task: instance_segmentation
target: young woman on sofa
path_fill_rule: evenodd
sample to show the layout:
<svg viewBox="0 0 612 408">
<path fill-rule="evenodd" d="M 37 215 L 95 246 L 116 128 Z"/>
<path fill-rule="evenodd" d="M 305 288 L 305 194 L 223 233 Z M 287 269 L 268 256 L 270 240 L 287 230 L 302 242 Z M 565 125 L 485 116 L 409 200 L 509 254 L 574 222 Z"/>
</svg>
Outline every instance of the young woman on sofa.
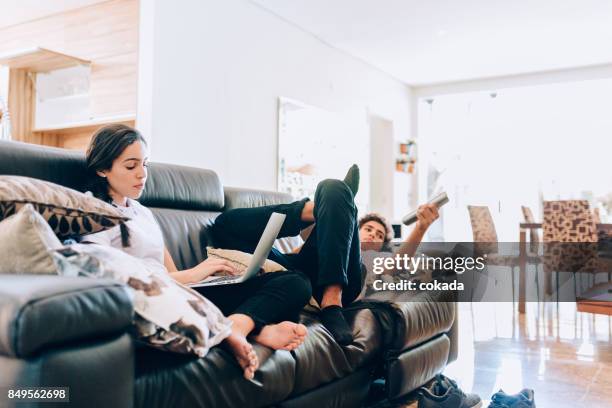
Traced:
<svg viewBox="0 0 612 408">
<path fill-rule="evenodd" d="M 236 274 L 232 264 L 225 260 L 207 259 L 190 269 L 179 271 L 164 244 L 161 230 L 150 210 L 136 201 L 142 194 L 147 178 L 147 145 L 141 133 L 127 126 L 118 124 L 104 127 L 93 135 L 86 157 L 90 180 L 90 189 L 95 196 L 114 205 L 131 220 L 122 225 L 99 233 L 88 235 L 84 241 L 116 247 L 133 256 L 161 263 L 175 280 L 185 284 L 198 282 L 213 274 L 220 272 Z M 224 340 L 225 345 L 234 355 L 243 369 L 246 379 L 252 378 L 259 364 L 252 346 L 247 340 L 249 334 L 254 341 L 274 349 L 293 350 L 303 343 L 307 332 L 305 326 L 295 322 L 299 313 L 311 297 L 311 286 L 308 278 L 299 272 L 287 271 L 262 275 L 239 284 L 206 288 L 205 294 L 232 322 L 232 334 Z"/>
</svg>

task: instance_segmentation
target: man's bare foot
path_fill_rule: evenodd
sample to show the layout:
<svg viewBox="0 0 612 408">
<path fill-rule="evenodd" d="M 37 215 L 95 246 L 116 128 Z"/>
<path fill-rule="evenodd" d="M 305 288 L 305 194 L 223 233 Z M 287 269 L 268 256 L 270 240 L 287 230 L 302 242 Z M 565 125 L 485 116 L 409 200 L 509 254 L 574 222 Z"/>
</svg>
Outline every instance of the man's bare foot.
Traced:
<svg viewBox="0 0 612 408">
<path fill-rule="evenodd" d="M 315 221 L 314 214 L 314 202 L 312 201 L 307 201 L 304 205 L 301 215 L 301 220 L 307 222 L 313 222 Z"/>
<path fill-rule="evenodd" d="M 245 337 L 238 333 L 232 332 L 224 341 L 224 343 L 229 350 L 234 356 L 244 371 L 244 377 L 249 380 L 253 379 L 255 371 L 259 368 L 259 362 L 256 354 L 252 346 Z"/>
<path fill-rule="evenodd" d="M 264 326 L 258 335 L 254 336 L 254 340 L 263 345 L 271 348 L 275 350 L 281 349 L 290 351 L 295 349 L 304 342 L 307 333 L 307 329 L 303 324 L 299 324 L 288 321 L 285 321 L 277 324 Z"/>
</svg>

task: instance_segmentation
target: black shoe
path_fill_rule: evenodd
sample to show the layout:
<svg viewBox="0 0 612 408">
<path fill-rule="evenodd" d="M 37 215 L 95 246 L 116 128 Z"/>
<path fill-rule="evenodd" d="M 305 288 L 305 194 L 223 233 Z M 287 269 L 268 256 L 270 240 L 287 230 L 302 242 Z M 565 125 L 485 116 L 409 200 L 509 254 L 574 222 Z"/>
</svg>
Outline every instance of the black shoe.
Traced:
<svg viewBox="0 0 612 408">
<path fill-rule="evenodd" d="M 432 384 L 428 387 L 422 387 L 419 389 L 418 404 L 418 408 L 478 408 L 482 406 L 481 398 L 475 394 L 465 394 L 457 385 L 454 381 L 440 374 L 435 377 Z"/>
<path fill-rule="evenodd" d="M 534 391 L 530 389 L 522 389 L 519 393 L 512 395 L 508 395 L 502 389 L 493 395 L 489 408 L 535 408 Z"/>
</svg>

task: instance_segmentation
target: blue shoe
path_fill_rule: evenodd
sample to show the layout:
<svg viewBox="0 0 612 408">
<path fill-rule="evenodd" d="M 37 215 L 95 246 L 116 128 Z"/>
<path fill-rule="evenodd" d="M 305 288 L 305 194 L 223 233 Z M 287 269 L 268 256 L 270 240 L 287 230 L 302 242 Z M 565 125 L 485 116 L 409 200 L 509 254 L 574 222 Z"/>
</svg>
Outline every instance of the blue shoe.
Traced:
<svg viewBox="0 0 612 408">
<path fill-rule="evenodd" d="M 481 398 L 475 394 L 465 394 L 457 385 L 454 381 L 440 374 L 435 377 L 432 384 L 428 387 L 421 387 L 418 392 L 418 408 L 480 408 L 482 404 Z"/>
<path fill-rule="evenodd" d="M 534 391 L 530 389 L 522 389 L 519 393 L 512 395 L 508 395 L 502 389 L 492 396 L 491 403 L 488 408 L 535 408 Z"/>
</svg>

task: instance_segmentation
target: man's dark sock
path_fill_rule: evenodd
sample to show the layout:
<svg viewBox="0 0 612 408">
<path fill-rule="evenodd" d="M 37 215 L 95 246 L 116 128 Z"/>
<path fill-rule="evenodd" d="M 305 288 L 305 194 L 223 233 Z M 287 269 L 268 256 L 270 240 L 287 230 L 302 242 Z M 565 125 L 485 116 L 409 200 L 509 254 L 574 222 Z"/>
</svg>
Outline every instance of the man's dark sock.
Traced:
<svg viewBox="0 0 612 408">
<path fill-rule="evenodd" d="M 320 317 L 322 323 L 330 332 L 338 344 L 343 345 L 347 345 L 351 343 L 353 339 L 352 335 L 352 331 L 345 319 L 342 313 L 342 307 L 334 305 L 326 307 L 321 310 Z"/>
<path fill-rule="evenodd" d="M 354 163 L 347 172 L 343 181 L 348 185 L 354 196 L 358 193 L 360 178 L 360 174 L 359 167 Z"/>
</svg>

